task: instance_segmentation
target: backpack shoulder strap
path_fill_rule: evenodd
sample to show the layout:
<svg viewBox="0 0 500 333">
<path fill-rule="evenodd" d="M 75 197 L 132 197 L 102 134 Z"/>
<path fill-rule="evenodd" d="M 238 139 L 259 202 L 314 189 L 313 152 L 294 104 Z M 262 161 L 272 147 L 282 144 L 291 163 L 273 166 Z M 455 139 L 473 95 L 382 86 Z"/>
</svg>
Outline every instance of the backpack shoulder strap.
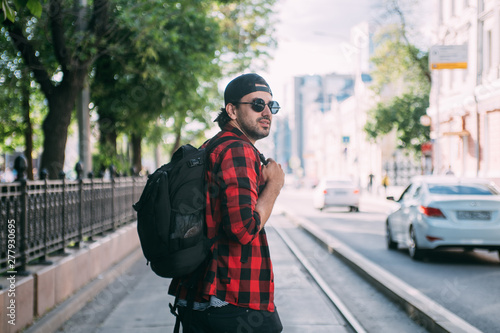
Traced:
<svg viewBox="0 0 500 333">
<path fill-rule="evenodd" d="M 237 137 L 231 136 L 223 136 L 216 139 L 210 139 L 205 149 L 208 155 L 219 145 L 225 142 L 233 140 L 234 141 L 245 141 Z"/>
<path fill-rule="evenodd" d="M 205 148 L 207 153 L 207 156 L 219 145 L 224 142 L 233 140 L 234 141 L 246 141 L 238 137 L 230 136 L 224 136 L 213 140 L 215 139 L 210 139 L 209 143 L 208 144 Z M 263 165 L 267 165 L 268 162 L 264 155 L 264 154 L 261 153 L 252 145 L 254 149 L 258 155 L 260 160 Z"/>
</svg>

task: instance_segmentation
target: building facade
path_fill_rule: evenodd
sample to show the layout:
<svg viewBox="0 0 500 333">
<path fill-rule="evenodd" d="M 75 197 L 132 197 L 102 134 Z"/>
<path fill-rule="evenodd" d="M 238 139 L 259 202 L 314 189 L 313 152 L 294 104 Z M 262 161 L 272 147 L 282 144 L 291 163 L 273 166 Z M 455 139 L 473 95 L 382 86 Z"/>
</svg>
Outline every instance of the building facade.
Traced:
<svg viewBox="0 0 500 333">
<path fill-rule="evenodd" d="M 472 177 L 480 176 L 490 178 L 500 184 L 500 103 L 500 0 L 439 0 L 436 4 L 439 15 L 436 40 L 436 45 L 467 45 L 467 69 L 451 69 L 433 70 L 433 80 L 430 105 L 428 113 L 432 120 L 431 135 L 434 173 L 439 174 L 451 169 L 455 174 Z"/>
</svg>

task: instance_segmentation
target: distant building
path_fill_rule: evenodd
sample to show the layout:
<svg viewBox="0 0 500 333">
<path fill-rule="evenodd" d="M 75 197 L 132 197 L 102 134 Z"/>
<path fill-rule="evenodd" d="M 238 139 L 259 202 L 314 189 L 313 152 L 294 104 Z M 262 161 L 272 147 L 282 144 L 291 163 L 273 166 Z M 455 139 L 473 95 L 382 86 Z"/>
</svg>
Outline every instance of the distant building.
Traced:
<svg viewBox="0 0 500 333">
<path fill-rule="evenodd" d="M 282 164 L 283 168 L 286 173 L 292 173 L 292 168 L 290 163 L 292 156 L 292 133 L 290 129 L 288 117 L 281 118 L 277 117 L 276 120 L 272 120 L 276 123 L 276 129 L 273 133 L 274 142 L 275 160 Z"/>
<path fill-rule="evenodd" d="M 325 137 L 324 132 L 324 114 L 329 113 L 334 105 L 345 100 L 354 94 L 354 75 L 333 74 L 322 75 L 308 75 L 295 77 L 294 88 L 294 121 L 293 144 L 294 150 L 292 154 L 300 163 L 300 167 L 304 172 L 304 176 L 312 178 L 317 178 L 318 174 L 318 166 L 315 158 L 318 153 L 318 146 L 322 144 L 317 136 Z"/>
<path fill-rule="evenodd" d="M 390 134 L 374 142 L 368 142 L 364 128 L 367 118 L 368 111 L 373 108 L 380 99 L 370 88 L 372 80 L 370 73 L 371 65 L 369 60 L 374 50 L 373 33 L 367 21 L 352 27 L 350 42 L 340 45 L 345 55 L 352 63 L 352 74 L 305 75 L 294 77 L 293 104 L 290 117 L 282 119 L 288 126 L 280 122 L 275 137 L 275 149 L 278 160 L 286 158 L 288 170 L 303 181 L 306 186 L 314 184 L 322 177 L 350 177 L 362 188 L 366 188 L 371 177 L 373 184 L 379 184 L 383 174 L 387 173 L 391 177 L 391 183 L 395 185 L 405 185 L 414 172 L 419 172 L 419 165 L 411 165 L 412 161 L 401 152 L 397 151 L 395 133 Z M 384 97 L 390 98 L 399 92 L 392 87 L 387 87 Z"/>
</svg>

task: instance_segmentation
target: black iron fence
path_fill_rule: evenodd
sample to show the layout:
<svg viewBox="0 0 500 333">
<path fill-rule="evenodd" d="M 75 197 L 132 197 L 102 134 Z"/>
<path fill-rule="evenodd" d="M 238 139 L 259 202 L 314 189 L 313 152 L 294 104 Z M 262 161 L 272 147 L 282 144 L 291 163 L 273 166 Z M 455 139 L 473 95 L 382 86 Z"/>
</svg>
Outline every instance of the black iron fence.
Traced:
<svg viewBox="0 0 500 333">
<path fill-rule="evenodd" d="M 118 177 L 109 179 L 49 180 L 28 181 L 22 178 L 12 183 L 0 183 L 0 273 L 11 271 L 21 272 L 26 270 L 26 265 L 32 261 L 47 262 L 49 254 L 63 251 L 68 245 L 77 246 L 84 240 L 91 240 L 93 236 L 114 230 L 124 224 L 134 220 L 136 216 L 132 206 L 139 198 L 146 181 L 146 177 Z"/>
<path fill-rule="evenodd" d="M 423 174 L 422 167 L 414 162 L 410 160 L 398 160 L 400 161 L 386 162 L 383 168 L 389 177 L 390 181 L 390 185 L 400 186 L 404 186 L 408 185 L 412 177 Z"/>
</svg>

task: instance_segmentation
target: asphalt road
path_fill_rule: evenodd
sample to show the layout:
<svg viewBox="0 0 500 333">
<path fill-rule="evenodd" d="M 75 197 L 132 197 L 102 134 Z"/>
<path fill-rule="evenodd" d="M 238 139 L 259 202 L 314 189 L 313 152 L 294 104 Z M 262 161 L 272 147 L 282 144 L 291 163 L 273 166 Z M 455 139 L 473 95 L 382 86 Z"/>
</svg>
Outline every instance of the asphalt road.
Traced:
<svg viewBox="0 0 500 333">
<path fill-rule="evenodd" d="M 396 251 L 391 251 L 386 248 L 385 239 L 385 214 L 370 211 L 372 206 L 361 204 L 359 213 L 350 213 L 347 209 L 339 208 L 333 208 L 319 212 L 312 207 L 311 190 L 284 189 L 278 200 L 278 204 L 288 211 L 308 219 L 336 237 L 364 256 L 420 291 L 474 326 L 486 332 L 497 332 L 500 325 L 500 282 L 500 262 L 497 254 L 493 252 L 481 251 L 466 252 L 462 251 L 440 251 L 421 262 L 411 260 L 406 249 L 401 248 Z"/>
</svg>

